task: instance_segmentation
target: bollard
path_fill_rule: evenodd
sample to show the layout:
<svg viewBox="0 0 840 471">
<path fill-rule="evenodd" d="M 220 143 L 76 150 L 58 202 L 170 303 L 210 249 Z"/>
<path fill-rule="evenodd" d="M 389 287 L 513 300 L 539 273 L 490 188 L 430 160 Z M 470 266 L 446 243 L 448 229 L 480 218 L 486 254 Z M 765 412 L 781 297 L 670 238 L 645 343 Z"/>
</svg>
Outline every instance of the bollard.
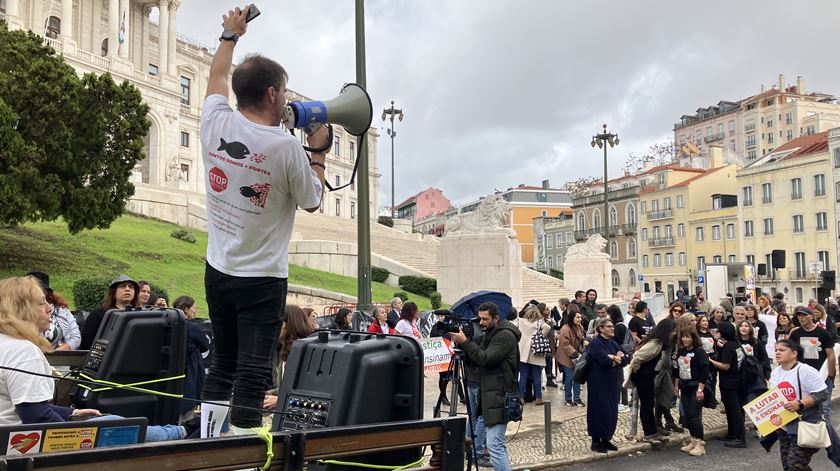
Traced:
<svg viewBox="0 0 840 471">
<path fill-rule="evenodd" d="M 544 403 L 544 411 L 545 433 L 545 454 L 552 454 L 552 440 L 551 417 L 551 401 L 547 399 Z"/>
</svg>

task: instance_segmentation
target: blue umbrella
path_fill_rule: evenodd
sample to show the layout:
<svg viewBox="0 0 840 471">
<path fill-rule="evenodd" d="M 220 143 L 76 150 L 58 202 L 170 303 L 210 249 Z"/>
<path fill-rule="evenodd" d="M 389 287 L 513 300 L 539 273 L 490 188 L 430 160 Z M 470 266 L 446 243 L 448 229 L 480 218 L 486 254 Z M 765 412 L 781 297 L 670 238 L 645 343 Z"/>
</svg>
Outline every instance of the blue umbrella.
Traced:
<svg viewBox="0 0 840 471">
<path fill-rule="evenodd" d="M 491 291 L 478 291 L 465 296 L 456 302 L 451 308 L 453 312 L 460 314 L 462 318 L 472 319 L 478 316 L 478 308 L 482 303 L 489 302 L 496 304 L 503 319 L 505 318 L 512 308 L 512 301 L 510 296 L 504 293 Z"/>
</svg>

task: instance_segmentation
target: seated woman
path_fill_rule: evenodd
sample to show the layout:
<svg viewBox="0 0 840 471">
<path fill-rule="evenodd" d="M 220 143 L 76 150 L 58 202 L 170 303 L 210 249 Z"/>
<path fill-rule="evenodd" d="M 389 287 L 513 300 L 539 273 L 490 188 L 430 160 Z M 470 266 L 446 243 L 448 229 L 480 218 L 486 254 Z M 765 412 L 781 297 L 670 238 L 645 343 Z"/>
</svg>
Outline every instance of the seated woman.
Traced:
<svg viewBox="0 0 840 471">
<path fill-rule="evenodd" d="M 39 334 L 50 326 L 49 306 L 39 283 L 32 277 L 17 277 L 0 281 L 0 365 L 51 376 L 54 372 L 43 354 L 52 350 L 50 343 Z M 93 409 L 76 409 L 54 405 L 49 402 L 54 396 L 54 383 L 52 379 L 5 369 L 0 377 L 0 425 L 8 425 L 59 422 L 64 422 L 75 416 L 101 416 L 100 411 Z M 182 425 L 147 426 L 146 442 L 183 439 L 188 434 Z M 107 416 L 112 419 L 119 416 Z"/>
<path fill-rule="evenodd" d="M 195 300 L 189 296 L 180 296 L 173 302 L 173 307 L 184 312 L 186 319 L 187 334 L 185 370 L 185 377 L 183 385 L 183 398 L 200 399 L 205 374 L 202 354 L 209 351 L 210 345 L 209 338 L 194 320 L 196 316 Z M 180 407 L 180 421 L 185 422 L 192 418 L 197 403 L 192 401 L 182 401 Z"/>
<path fill-rule="evenodd" d="M 73 350 L 78 349 L 81 341 L 81 335 L 79 327 L 75 317 L 69 309 L 68 304 L 64 298 L 50 287 L 49 282 L 49 274 L 42 272 L 35 271 L 27 273 L 27 275 L 35 278 L 41 285 L 46 297 L 47 302 L 52 306 L 51 313 L 51 323 L 49 329 L 42 334 L 50 341 L 54 350 Z"/>
<path fill-rule="evenodd" d="M 334 316 L 334 319 L 330 326 L 330 329 L 335 330 L 352 330 L 352 310 L 345 308 L 340 308 Z"/>
<path fill-rule="evenodd" d="M 122 310 L 129 306 L 135 306 L 138 302 L 138 297 L 139 287 L 138 283 L 131 278 L 125 275 L 118 275 L 111 283 L 105 294 L 101 304 L 101 308 L 91 312 L 85 321 L 82 328 L 82 337 L 79 349 L 84 350 L 90 350 L 104 316 L 105 312 L 111 309 L 117 309 Z"/>
<path fill-rule="evenodd" d="M 287 360 L 294 342 L 309 335 L 317 329 L 312 320 L 305 310 L 295 305 L 287 305 L 285 308 L 285 318 L 280 331 L 276 354 L 273 361 L 274 385 L 275 389 L 269 391 L 264 401 L 264 407 L 267 409 L 273 409 L 276 404 L 277 397 L 276 395 L 279 390 L 283 375 L 285 363 Z"/>
</svg>

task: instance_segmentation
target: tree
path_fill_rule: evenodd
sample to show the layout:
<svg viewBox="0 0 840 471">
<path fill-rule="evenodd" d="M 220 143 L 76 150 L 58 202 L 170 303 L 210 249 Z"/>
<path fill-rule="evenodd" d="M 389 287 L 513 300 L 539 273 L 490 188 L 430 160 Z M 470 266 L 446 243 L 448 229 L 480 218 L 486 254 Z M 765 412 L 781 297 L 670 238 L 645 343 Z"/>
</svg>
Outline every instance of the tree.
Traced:
<svg viewBox="0 0 840 471">
<path fill-rule="evenodd" d="M 98 76 L 86 73 L 82 78 L 33 32 L 8 31 L 5 22 L 0 21 L 0 143 L 0 224 L 16 225 L 29 221 L 64 219 L 71 233 L 93 228 L 107 228 L 124 210 L 126 202 L 135 189 L 128 180 L 131 171 L 143 157 L 143 139 L 151 125 L 146 117 L 148 110 L 138 90 L 127 82 L 117 85 L 108 73 Z"/>
<path fill-rule="evenodd" d="M 573 195 L 579 192 L 587 189 L 603 182 L 602 178 L 598 177 L 581 177 L 576 180 L 566 182 L 560 189 L 568 191 Z"/>
<path fill-rule="evenodd" d="M 645 163 L 651 163 L 655 166 L 666 165 L 678 162 L 684 154 L 682 150 L 678 149 L 673 138 L 669 138 L 667 141 L 656 143 L 650 146 L 646 152 L 642 155 L 629 154 L 626 159 L 623 168 L 624 171 L 633 174 L 637 173 L 643 169 Z"/>
</svg>

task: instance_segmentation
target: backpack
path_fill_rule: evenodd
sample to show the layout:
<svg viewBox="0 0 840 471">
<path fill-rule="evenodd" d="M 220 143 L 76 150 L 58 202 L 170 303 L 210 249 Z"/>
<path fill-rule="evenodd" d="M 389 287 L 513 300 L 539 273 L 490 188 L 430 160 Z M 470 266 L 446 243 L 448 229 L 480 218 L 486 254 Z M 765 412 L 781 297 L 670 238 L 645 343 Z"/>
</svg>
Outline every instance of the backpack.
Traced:
<svg viewBox="0 0 840 471">
<path fill-rule="evenodd" d="M 623 352 L 627 354 L 631 354 L 635 349 L 636 345 L 636 341 L 632 334 L 627 325 L 622 322 L 617 323 L 625 326 L 625 334 L 621 344 L 621 348 Z"/>
<path fill-rule="evenodd" d="M 740 348 L 744 354 L 744 358 L 740 367 L 740 373 L 743 385 L 746 392 L 758 391 L 767 389 L 767 382 L 764 375 L 763 368 L 756 355 L 748 355 L 742 345 Z"/>
</svg>

